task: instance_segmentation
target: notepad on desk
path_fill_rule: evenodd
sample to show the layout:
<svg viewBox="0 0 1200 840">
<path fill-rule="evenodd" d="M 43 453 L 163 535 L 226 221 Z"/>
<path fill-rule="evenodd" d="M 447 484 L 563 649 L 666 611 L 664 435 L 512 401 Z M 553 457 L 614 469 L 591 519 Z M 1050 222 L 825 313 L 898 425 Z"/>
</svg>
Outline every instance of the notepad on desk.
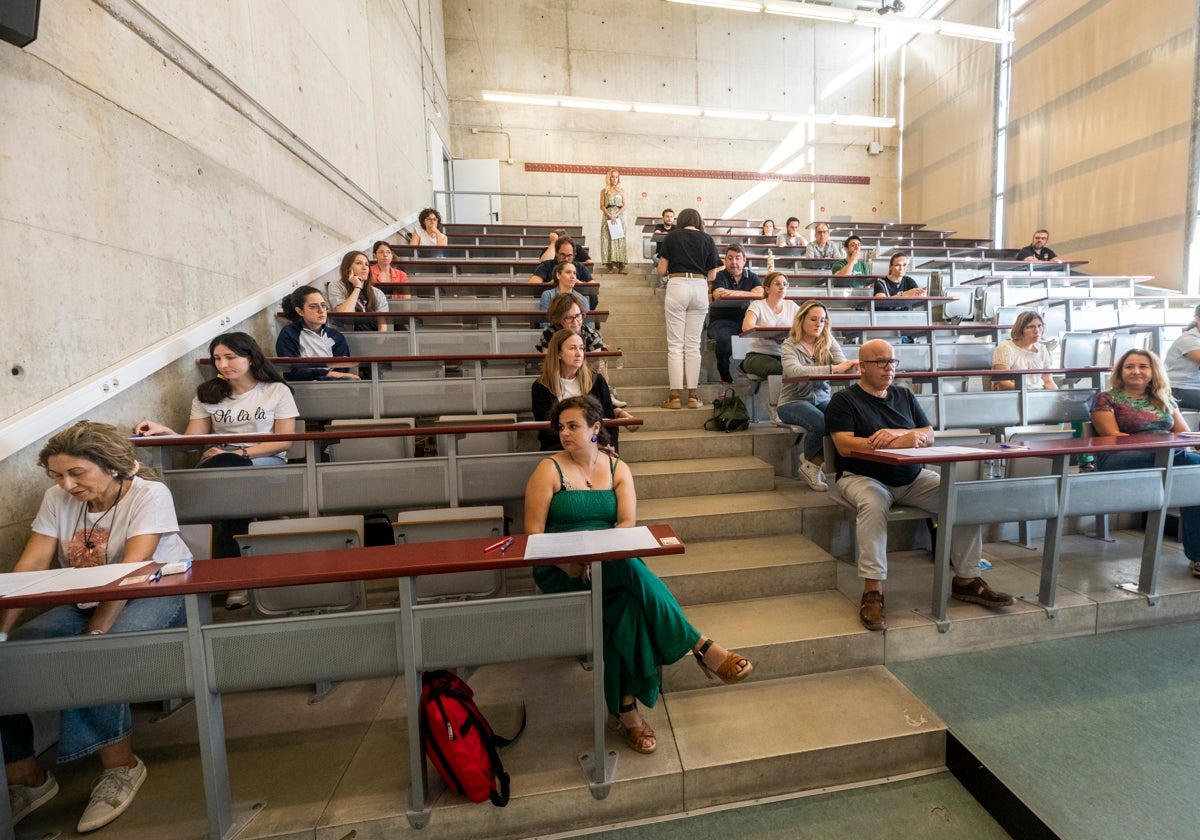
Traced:
<svg viewBox="0 0 1200 840">
<path fill-rule="evenodd" d="M 996 450 L 962 446 L 932 446 L 921 448 L 910 448 L 888 449 L 888 453 L 917 457 L 976 454 L 997 454 Z"/>
<path fill-rule="evenodd" d="M 41 571 L 11 573 L 0 575 L 0 598 L 19 595 L 25 596 L 98 587 L 110 584 L 143 567 L 153 564 L 153 560 L 140 563 L 116 563 L 92 567 L 52 569 Z"/>
<path fill-rule="evenodd" d="M 631 528 L 619 528 L 599 530 L 536 534 L 528 536 L 524 556 L 526 560 L 557 558 L 569 558 L 575 556 L 628 551 L 632 557 L 640 551 L 658 548 L 659 542 L 646 526 Z"/>
</svg>

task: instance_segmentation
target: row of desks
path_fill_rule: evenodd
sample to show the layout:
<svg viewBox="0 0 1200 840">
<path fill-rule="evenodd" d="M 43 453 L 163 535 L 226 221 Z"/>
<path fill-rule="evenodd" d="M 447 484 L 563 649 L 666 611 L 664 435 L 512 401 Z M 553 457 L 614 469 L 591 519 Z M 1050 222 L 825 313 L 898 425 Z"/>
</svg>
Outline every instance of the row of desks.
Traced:
<svg viewBox="0 0 1200 840">
<path fill-rule="evenodd" d="M 0 715 L 105 704 L 194 697 L 209 838 L 223 840 L 237 836 L 257 811 L 235 806 L 231 798 L 222 704 L 222 694 L 327 681 L 404 676 L 409 779 L 407 818 L 414 829 L 427 825 L 440 788 L 431 784 L 422 750 L 418 714 L 422 671 L 549 657 L 590 656 L 593 670 L 593 720 L 591 744 L 581 744 L 579 762 L 594 798 L 604 799 L 616 777 L 617 753 L 605 748 L 605 726 L 602 583 L 603 561 L 631 556 L 630 552 L 579 552 L 532 561 L 525 559 L 526 538 L 519 535 L 505 552 L 483 552 L 491 538 L 201 561 L 187 573 L 165 577 L 159 582 L 3 598 L 4 607 L 46 607 L 69 603 L 180 595 L 186 599 L 187 627 L 123 634 L 5 642 L 0 648 Z M 257 621 L 213 623 L 211 594 L 230 590 L 391 578 L 399 578 L 397 608 Z M 593 562 L 590 592 L 417 605 L 414 585 L 416 576 L 567 562 Z M 648 557 L 683 553 L 684 546 L 668 525 L 649 526 L 658 547 L 636 553 Z M 7 795 L 0 799 L 0 840 L 14 838 Z"/>
</svg>

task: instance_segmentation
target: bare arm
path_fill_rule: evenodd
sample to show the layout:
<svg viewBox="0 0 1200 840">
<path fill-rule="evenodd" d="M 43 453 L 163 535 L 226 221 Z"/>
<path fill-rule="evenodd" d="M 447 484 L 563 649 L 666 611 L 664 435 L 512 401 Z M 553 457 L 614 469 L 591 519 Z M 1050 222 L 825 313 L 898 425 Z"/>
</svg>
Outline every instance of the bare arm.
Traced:
<svg viewBox="0 0 1200 840">
<path fill-rule="evenodd" d="M 635 490 L 631 472 L 624 461 L 618 461 L 614 477 L 614 488 L 617 498 L 617 519 L 615 527 L 620 528 L 627 528 L 636 527 L 636 511 L 637 503 Z"/>
<path fill-rule="evenodd" d="M 1179 410 L 1176 407 L 1172 412 L 1174 423 L 1172 429 L 1173 433 L 1179 433 L 1190 432 L 1191 430 L 1182 416 Z"/>
<path fill-rule="evenodd" d="M 1090 415 L 1094 431 L 1100 436 L 1124 436 L 1127 434 L 1120 430 L 1114 415 L 1113 411 L 1093 410 Z"/>
<path fill-rule="evenodd" d="M 139 563 L 152 560 L 161 538 L 161 534 L 142 534 L 126 539 L 122 563 Z M 127 601 L 102 601 L 94 612 L 86 627 L 85 632 L 97 630 L 107 633 L 115 622 Z"/>
<path fill-rule="evenodd" d="M 660 277 L 666 277 L 669 272 L 667 258 L 659 257 L 657 271 Z M 711 283 L 711 277 L 709 282 Z"/>
<path fill-rule="evenodd" d="M 747 331 L 756 327 L 758 319 L 757 314 L 751 309 L 748 308 L 744 316 L 741 328 L 742 332 Z"/>
<path fill-rule="evenodd" d="M 860 437 L 851 432 L 836 432 L 831 436 L 840 456 L 849 457 L 881 449 L 914 448 L 933 445 L 934 437 L 932 427 L 927 426 L 915 429 L 880 429 L 868 437 Z"/>
</svg>

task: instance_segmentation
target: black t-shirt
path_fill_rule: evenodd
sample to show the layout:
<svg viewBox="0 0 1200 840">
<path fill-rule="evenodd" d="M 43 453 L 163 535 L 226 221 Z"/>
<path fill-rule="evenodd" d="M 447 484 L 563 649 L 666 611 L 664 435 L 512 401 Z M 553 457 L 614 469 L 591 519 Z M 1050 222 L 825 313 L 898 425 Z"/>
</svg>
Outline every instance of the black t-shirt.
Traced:
<svg viewBox="0 0 1200 840">
<path fill-rule="evenodd" d="M 1057 258 L 1057 254 L 1047 246 L 1043 247 L 1040 253 L 1036 251 L 1032 245 L 1027 245 L 1018 252 L 1015 259 L 1019 261 L 1025 261 L 1030 257 L 1034 257 L 1038 260 L 1043 261 L 1049 261 Z"/>
<path fill-rule="evenodd" d="M 720 267 L 722 263 L 713 239 L 702 231 L 686 228 L 676 228 L 667 235 L 662 244 L 661 257 L 667 260 L 669 274 L 676 273 L 690 273 L 705 276 L 710 270 Z"/>
<path fill-rule="evenodd" d="M 916 429 L 931 425 L 912 392 L 896 385 L 889 386 L 886 398 L 876 397 L 862 389 L 861 384 L 855 384 L 833 394 L 826 411 L 826 431 L 832 436 L 839 432 L 851 432 L 858 437 L 867 437 L 882 428 Z M 921 469 L 920 465 L 904 466 L 891 466 L 868 460 L 842 456 L 835 449 L 835 464 L 838 475 L 849 472 L 873 478 L 888 486 L 897 487 L 909 484 L 915 480 Z"/>
<path fill-rule="evenodd" d="M 552 271 L 557 262 L 557 258 L 551 258 L 540 262 L 534 270 L 533 274 L 541 278 L 545 283 L 549 283 L 553 282 L 553 278 Z M 593 279 L 590 269 L 581 262 L 575 261 L 577 279 L 581 282 L 589 282 Z"/>
<path fill-rule="evenodd" d="M 721 289 L 749 292 L 762 286 L 762 281 L 755 273 L 748 268 L 744 268 L 741 276 L 736 282 L 725 268 L 718 272 L 713 281 L 712 290 Z M 731 320 L 740 323 L 744 318 L 746 308 L 750 302 L 749 300 L 729 300 L 742 306 L 718 306 L 716 300 L 709 311 L 710 322 L 714 320 Z"/>
<path fill-rule="evenodd" d="M 894 283 L 886 277 L 875 279 L 873 283 L 872 296 L 884 295 L 888 297 L 894 297 L 905 291 L 920 288 L 914 278 L 905 274 L 898 283 Z M 894 303 L 885 304 L 877 302 L 875 306 L 876 311 L 906 309 L 910 308 L 910 304 Z"/>
</svg>

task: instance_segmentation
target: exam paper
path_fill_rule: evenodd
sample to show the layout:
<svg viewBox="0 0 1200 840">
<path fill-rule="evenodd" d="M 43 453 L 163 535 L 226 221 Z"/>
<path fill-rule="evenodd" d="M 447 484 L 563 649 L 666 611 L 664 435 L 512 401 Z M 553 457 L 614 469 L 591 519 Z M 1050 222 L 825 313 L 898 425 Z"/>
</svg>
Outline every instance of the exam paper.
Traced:
<svg viewBox="0 0 1200 840">
<path fill-rule="evenodd" d="M 975 454 L 989 454 L 999 457 L 1001 453 L 995 450 L 961 446 L 931 446 L 933 447 L 915 448 L 891 449 L 884 450 L 890 453 L 916 457 Z"/>
<path fill-rule="evenodd" d="M 657 548 L 660 544 L 647 527 L 639 527 L 529 535 L 524 554 L 525 559 L 569 558 L 579 555 L 626 551 L 633 557 L 640 551 Z"/>
<path fill-rule="evenodd" d="M 155 561 L 146 561 L 142 563 L 117 563 L 91 567 L 53 569 L 42 571 L 11 573 L 0 575 L 0 597 L 19 595 L 23 596 L 98 587 L 110 584 L 147 565 L 152 565 Z"/>
</svg>

